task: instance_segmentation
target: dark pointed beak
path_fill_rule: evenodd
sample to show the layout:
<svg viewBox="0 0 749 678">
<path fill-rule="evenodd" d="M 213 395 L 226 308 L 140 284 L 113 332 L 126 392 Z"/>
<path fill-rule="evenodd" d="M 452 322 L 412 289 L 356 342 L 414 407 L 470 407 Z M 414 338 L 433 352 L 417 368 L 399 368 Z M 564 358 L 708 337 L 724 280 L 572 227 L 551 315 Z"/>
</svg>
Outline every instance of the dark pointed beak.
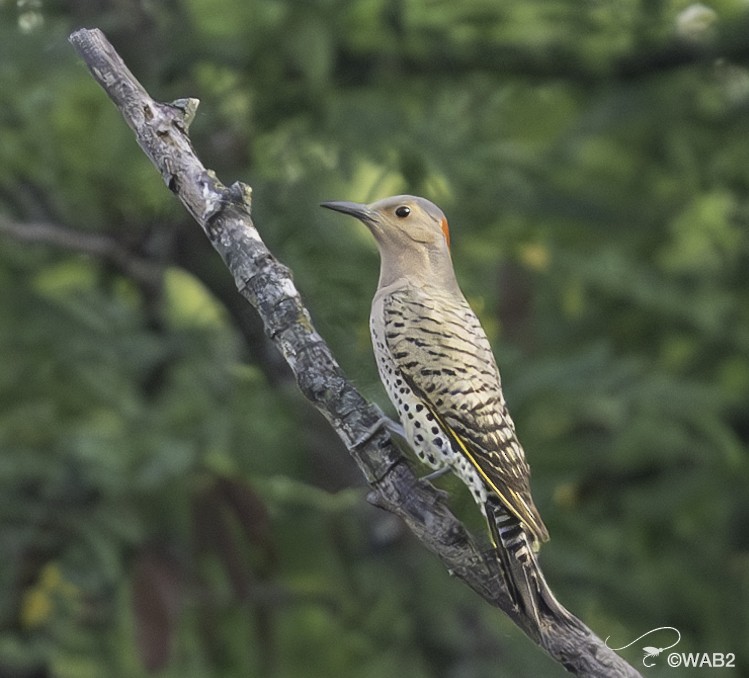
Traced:
<svg viewBox="0 0 749 678">
<path fill-rule="evenodd" d="M 321 206 L 332 210 L 353 216 L 365 223 L 368 223 L 372 221 L 373 217 L 367 205 L 358 203 L 343 201 L 330 201 L 321 203 Z"/>
</svg>

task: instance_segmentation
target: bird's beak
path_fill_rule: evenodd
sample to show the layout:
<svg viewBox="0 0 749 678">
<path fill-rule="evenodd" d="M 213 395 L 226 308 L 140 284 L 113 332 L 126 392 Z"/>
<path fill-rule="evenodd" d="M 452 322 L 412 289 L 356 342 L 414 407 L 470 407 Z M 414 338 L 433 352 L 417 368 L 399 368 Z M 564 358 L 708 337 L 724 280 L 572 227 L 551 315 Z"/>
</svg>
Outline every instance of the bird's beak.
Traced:
<svg viewBox="0 0 749 678">
<path fill-rule="evenodd" d="M 373 216 L 368 206 L 365 204 L 343 201 L 330 201 L 321 203 L 321 206 L 332 210 L 353 216 L 365 223 L 372 222 Z"/>
</svg>

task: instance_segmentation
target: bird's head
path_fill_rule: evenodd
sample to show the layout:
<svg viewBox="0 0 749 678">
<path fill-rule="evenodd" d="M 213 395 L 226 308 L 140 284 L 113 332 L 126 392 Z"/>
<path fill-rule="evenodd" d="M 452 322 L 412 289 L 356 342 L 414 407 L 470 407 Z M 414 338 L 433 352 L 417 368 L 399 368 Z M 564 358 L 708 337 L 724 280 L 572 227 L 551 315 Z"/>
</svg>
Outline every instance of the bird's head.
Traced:
<svg viewBox="0 0 749 678">
<path fill-rule="evenodd" d="M 398 195 L 367 204 L 339 201 L 321 203 L 323 207 L 356 217 L 367 226 L 375 238 L 382 259 L 380 285 L 388 284 L 399 278 L 416 278 L 433 284 L 448 283 L 453 279 L 452 265 L 449 252 L 450 238 L 447 219 L 441 209 L 424 198 L 407 195 Z"/>
<path fill-rule="evenodd" d="M 343 201 L 323 202 L 323 207 L 354 216 L 364 223 L 374 235 L 381 249 L 386 251 L 390 247 L 422 248 L 426 247 L 449 248 L 450 238 L 447 220 L 443 212 L 435 205 L 424 198 L 407 195 L 400 195 L 383 199 L 370 204 L 363 204 Z"/>
</svg>

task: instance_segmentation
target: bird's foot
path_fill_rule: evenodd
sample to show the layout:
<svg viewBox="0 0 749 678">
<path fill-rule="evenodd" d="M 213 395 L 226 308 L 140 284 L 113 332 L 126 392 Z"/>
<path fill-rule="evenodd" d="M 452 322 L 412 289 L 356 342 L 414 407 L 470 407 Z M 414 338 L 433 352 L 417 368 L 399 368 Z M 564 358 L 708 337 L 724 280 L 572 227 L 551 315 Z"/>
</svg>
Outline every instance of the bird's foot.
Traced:
<svg viewBox="0 0 749 678">
<path fill-rule="evenodd" d="M 452 469 L 446 465 L 420 478 L 424 481 L 431 482 L 441 477 L 450 471 Z"/>
<path fill-rule="evenodd" d="M 366 444 L 378 433 L 384 428 L 390 433 L 395 435 L 405 440 L 405 431 L 402 425 L 398 422 L 388 417 L 379 409 L 380 416 L 374 424 L 358 438 L 353 443 L 353 448 L 358 449 Z"/>
</svg>

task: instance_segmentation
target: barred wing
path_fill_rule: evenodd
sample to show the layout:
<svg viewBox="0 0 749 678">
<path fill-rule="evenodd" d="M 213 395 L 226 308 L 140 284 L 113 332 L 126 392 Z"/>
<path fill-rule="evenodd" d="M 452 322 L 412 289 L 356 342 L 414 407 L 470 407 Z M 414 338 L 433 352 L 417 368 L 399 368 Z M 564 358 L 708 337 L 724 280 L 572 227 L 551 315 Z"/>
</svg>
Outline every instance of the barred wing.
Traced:
<svg viewBox="0 0 749 678">
<path fill-rule="evenodd" d="M 488 490 L 497 496 L 504 506 L 526 526 L 536 542 L 548 541 L 548 533 L 531 497 L 529 483 L 530 470 L 503 397 L 498 369 L 488 340 L 477 318 L 461 294 L 407 287 L 393 292 L 382 300 L 387 349 L 409 387 L 421 398 L 452 442 L 453 451 L 467 458 L 485 482 Z"/>
</svg>

